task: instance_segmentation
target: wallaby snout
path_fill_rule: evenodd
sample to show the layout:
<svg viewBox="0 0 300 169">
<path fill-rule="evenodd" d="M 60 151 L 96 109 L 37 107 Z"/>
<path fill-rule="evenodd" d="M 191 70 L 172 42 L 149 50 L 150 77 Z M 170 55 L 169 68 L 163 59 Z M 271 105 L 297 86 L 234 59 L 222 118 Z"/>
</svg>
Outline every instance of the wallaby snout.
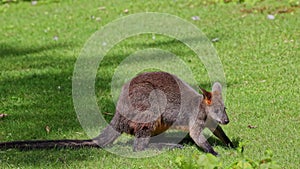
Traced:
<svg viewBox="0 0 300 169">
<path fill-rule="evenodd" d="M 225 124 L 225 125 L 229 123 L 230 122 L 228 118 L 228 117 L 224 119 L 221 123 L 221 124 Z"/>
<path fill-rule="evenodd" d="M 226 108 L 224 108 L 223 117 L 220 124 L 224 124 L 225 125 L 229 123 L 230 121 L 228 117 L 226 112 Z"/>
<path fill-rule="evenodd" d="M 229 123 L 230 122 L 227 116 L 221 119 L 218 119 L 214 117 L 212 117 L 217 123 L 225 125 Z"/>
</svg>

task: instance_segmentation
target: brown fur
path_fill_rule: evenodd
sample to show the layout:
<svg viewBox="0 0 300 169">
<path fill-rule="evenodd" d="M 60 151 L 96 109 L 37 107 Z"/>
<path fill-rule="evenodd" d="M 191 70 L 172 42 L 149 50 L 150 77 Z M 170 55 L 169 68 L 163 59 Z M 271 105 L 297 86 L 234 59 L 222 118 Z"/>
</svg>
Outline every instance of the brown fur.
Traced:
<svg viewBox="0 0 300 169">
<path fill-rule="evenodd" d="M 68 145 L 68 140 L 48 141 L 33 141 L 0 143 L 0 148 L 4 147 L 9 148 L 15 147 L 20 148 L 30 148 L 30 145 L 37 147 L 36 144 L 51 145 L 54 147 L 65 147 L 69 145 L 71 147 L 85 146 L 94 147 L 98 146 L 104 147 L 111 143 L 123 133 L 127 133 L 136 136 L 133 147 L 134 151 L 138 151 L 143 150 L 148 147 L 150 138 L 160 134 L 171 128 L 188 131 L 191 137 L 197 145 L 207 152 L 217 155 L 202 133 L 203 129 L 207 127 L 222 141 L 227 145 L 233 146 L 231 142 L 222 129 L 218 124 L 227 124 L 229 121 L 225 109 L 221 93 L 221 84 L 215 83 L 213 87 L 213 92 L 209 92 L 201 88 L 203 95 L 198 93 L 184 82 L 174 75 L 164 72 L 153 72 L 151 73 L 144 73 L 137 76 L 123 86 L 116 108 L 115 114 L 109 125 L 101 132 L 99 136 L 91 140 L 79 141 L 70 140 Z"/>
<path fill-rule="evenodd" d="M 227 145 L 233 146 L 231 142 L 217 123 L 226 124 L 229 122 L 225 109 L 221 93 L 221 85 L 218 83 L 214 84 L 213 92 L 209 92 L 201 88 L 203 95 L 200 95 L 189 86 L 174 75 L 163 72 L 153 72 L 139 75 L 123 86 L 116 109 L 116 113 L 110 124 L 110 127 L 114 128 L 119 134 L 124 133 L 135 135 L 134 150 L 137 151 L 145 149 L 148 145 L 150 137 L 160 134 L 170 128 L 179 129 L 185 131 L 189 131 L 190 135 L 197 145 L 201 147 L 205 151 L 217 155 L 217 154 L 209 144 L 201 133 L 206 126 L 222 141 Z M 102 132 L 99 136 L 94 139 L 101 147 L 108 142 L 105 139 L 106 132 Z"/>
</svg>

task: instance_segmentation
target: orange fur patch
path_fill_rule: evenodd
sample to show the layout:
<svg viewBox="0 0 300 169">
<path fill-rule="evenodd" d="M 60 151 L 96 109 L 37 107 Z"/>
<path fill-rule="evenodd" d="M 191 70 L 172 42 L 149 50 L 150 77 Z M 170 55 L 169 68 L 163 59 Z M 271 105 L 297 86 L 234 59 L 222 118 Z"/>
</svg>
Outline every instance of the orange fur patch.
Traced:
<svg viewBox="0 0 300 169">
<path fill-rule="evenodd" d="M 207 105 L 211 105 L 212 101 L 208 99 L 206 99 L 204 100 Z"/>
<path fill-rule="evenodd" d="M 169 129 L 169 126 L 165 125 L 162 125 L 158 127 L 150 134 L 153 136 L 160 134 L 164 132 Z"/>
<path fill-rule="evenodd" d="M 188 125 L 184 126 L 186 125 L 180 125 L 176 126 L 172 126 L 171 129 L 173 129 L 187 132 L 189 131 L 189 126 Z"/>
<path fill-rule="evenodd" d="M 157 119 L 154 125 L 154 131 L 151 132 L 152 136 L 157 135 L 161 133 L 162 133 L 168 129 L 169 129 L 170 126 L 166 124 L 162 121 L 161 117 Z"/>
</svg>

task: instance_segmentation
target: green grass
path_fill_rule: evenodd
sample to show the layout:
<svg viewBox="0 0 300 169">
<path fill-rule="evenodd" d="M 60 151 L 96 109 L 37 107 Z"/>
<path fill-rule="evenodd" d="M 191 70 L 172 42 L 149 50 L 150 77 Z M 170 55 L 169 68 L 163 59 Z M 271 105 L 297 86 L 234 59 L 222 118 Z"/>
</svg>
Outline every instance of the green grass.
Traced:
<svg viewBox="0 0 300 169">
<path fill-rule="evenodd" d="M 30 2 L 10 3 L 0 6 L 0 16 L 1 20 L 0 29 L 0 90 L 1 96 L 0 113 L 8 114 L 8 118 L 0 119 L 0 141 L 7 141 L 33 139 L 57 139 L 64 138 L 81 139 L 88 138 L 77 119 L 72 100 L 72 76 L 75 62 L 85 43 L 92 34 L 106 24 L 125 15 L 149 11 L 161 12 L 173 14 L 193 23 L 203 31 L 209 39 L 220 38 L 214 45 L 223 64 L 228 87 L 226 101 L 231 122 L 224 129 L 229 137 L 235 140 L 246 142 L 244 155 L 254 160 L 263 159 L 265 150 L 271 150 L 274 154 L 273 159 L 284 168 L 295 168 L 299 166 L 300 151 L 299 132 L 300 128 L 299 97 L 300 90 L 299 85 L 300 59 L 299 55 L 300 23 L 299 17 L 300 11 L 299 6 L 294 6 L 286 2 L 274 0 L 258 2 L 254 4 L 236 3 L 221 4 L 187 1 L 87 1 L 89 2 L 64 0 L 59 2 L 45 1 L 32 6 Z M 176 168 L 175 159 L 179 156 L 191 157 L 195 154 L 203 154 L 195 145 L 188 145 L 182 150 L 172 150 L 151 158 L 133 159 L 121 157 L 102 150 L 95 149 L 18 151 L 16 150 L 0 151 L 0 168 L 127 168 Z M 189 48 L 172 39 L 157 35 L 155 41 L 151 39 L 152 35 L 142 35 L 124 40 L 110 51 L 101 62 L 96 83 L 96 93 L 98 97 L 98 103 L 102 112 L 114 113 L 114 105 L 110 95 L 111 79 L 115 70 L 122 60 L 135 51 L 154 47 L 170 51 L 181 57 L 192 70 L 198 83 L 206 88 L 210 88 L 205 68 Z M 236 150 L 225 148 L 217 144 L 215 148 L 222 156 L 218 159 L 227 166 L 241 156 Z M 267 20 L 267 14 L 275 14 L 275 20 Z M 192 21 L 191 16 L 199 16 L 200 20 Z M 45 129 L 47 125 L 51 130 L 48 134 Z M 111 115 L 105 115 L 107 120 L 111 119 Z M 251 130 L 248 125 L 257 126 Z M 104 10 L 98 9 L 105 6 Z M 123 12 L 128 9 L 128 14 Z"/>
</svg>

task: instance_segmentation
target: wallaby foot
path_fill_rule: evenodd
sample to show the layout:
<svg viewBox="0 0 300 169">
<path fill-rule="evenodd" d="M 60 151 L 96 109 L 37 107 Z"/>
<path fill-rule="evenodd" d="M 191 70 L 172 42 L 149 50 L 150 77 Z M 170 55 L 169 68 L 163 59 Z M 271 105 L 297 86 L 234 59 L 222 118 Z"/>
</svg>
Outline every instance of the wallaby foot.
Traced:
<svg viewBox="0 0 300 169">
<path fill-rule="evenodd" d="M 183 149 L 184 147 L 184 146 L 180 144 L 170 143 L 150 143 L 149 146 L 149 148 L 155 148 L 161 150 L 165 148 L 170 149 L 178 149 L 176 148 L 180 149 Z"/>
<path fill-rule="evenodd" d="M 133 150 L 134 152 L 138 151 L 142 151 L 146 149 L 147 147 L 148 149 L 149 140 L 150 142 L 150 137 L 139 137 L 141 138 L 136 137 L 134 141 Z"/>
<path fill-rule="evenodd" d="M 219 156 L 219 153 L 215 152 L 215 150 L 209 145 L 211 147 L 207 147 L 205 148 L 201 147 L 203 148 L 204 152 L 209 153 L 215 156 Z"/>
<path fill-rule="evenodd" d="M 205 141 L 201 143 L 196 143 L 198 146 L 202 148 L 204 152 L 213 154 L 214 156 L 218 156 L 219 154 L 215 151 L 214 150 L 210 144 L 206 141 Z"/>
</svg>

